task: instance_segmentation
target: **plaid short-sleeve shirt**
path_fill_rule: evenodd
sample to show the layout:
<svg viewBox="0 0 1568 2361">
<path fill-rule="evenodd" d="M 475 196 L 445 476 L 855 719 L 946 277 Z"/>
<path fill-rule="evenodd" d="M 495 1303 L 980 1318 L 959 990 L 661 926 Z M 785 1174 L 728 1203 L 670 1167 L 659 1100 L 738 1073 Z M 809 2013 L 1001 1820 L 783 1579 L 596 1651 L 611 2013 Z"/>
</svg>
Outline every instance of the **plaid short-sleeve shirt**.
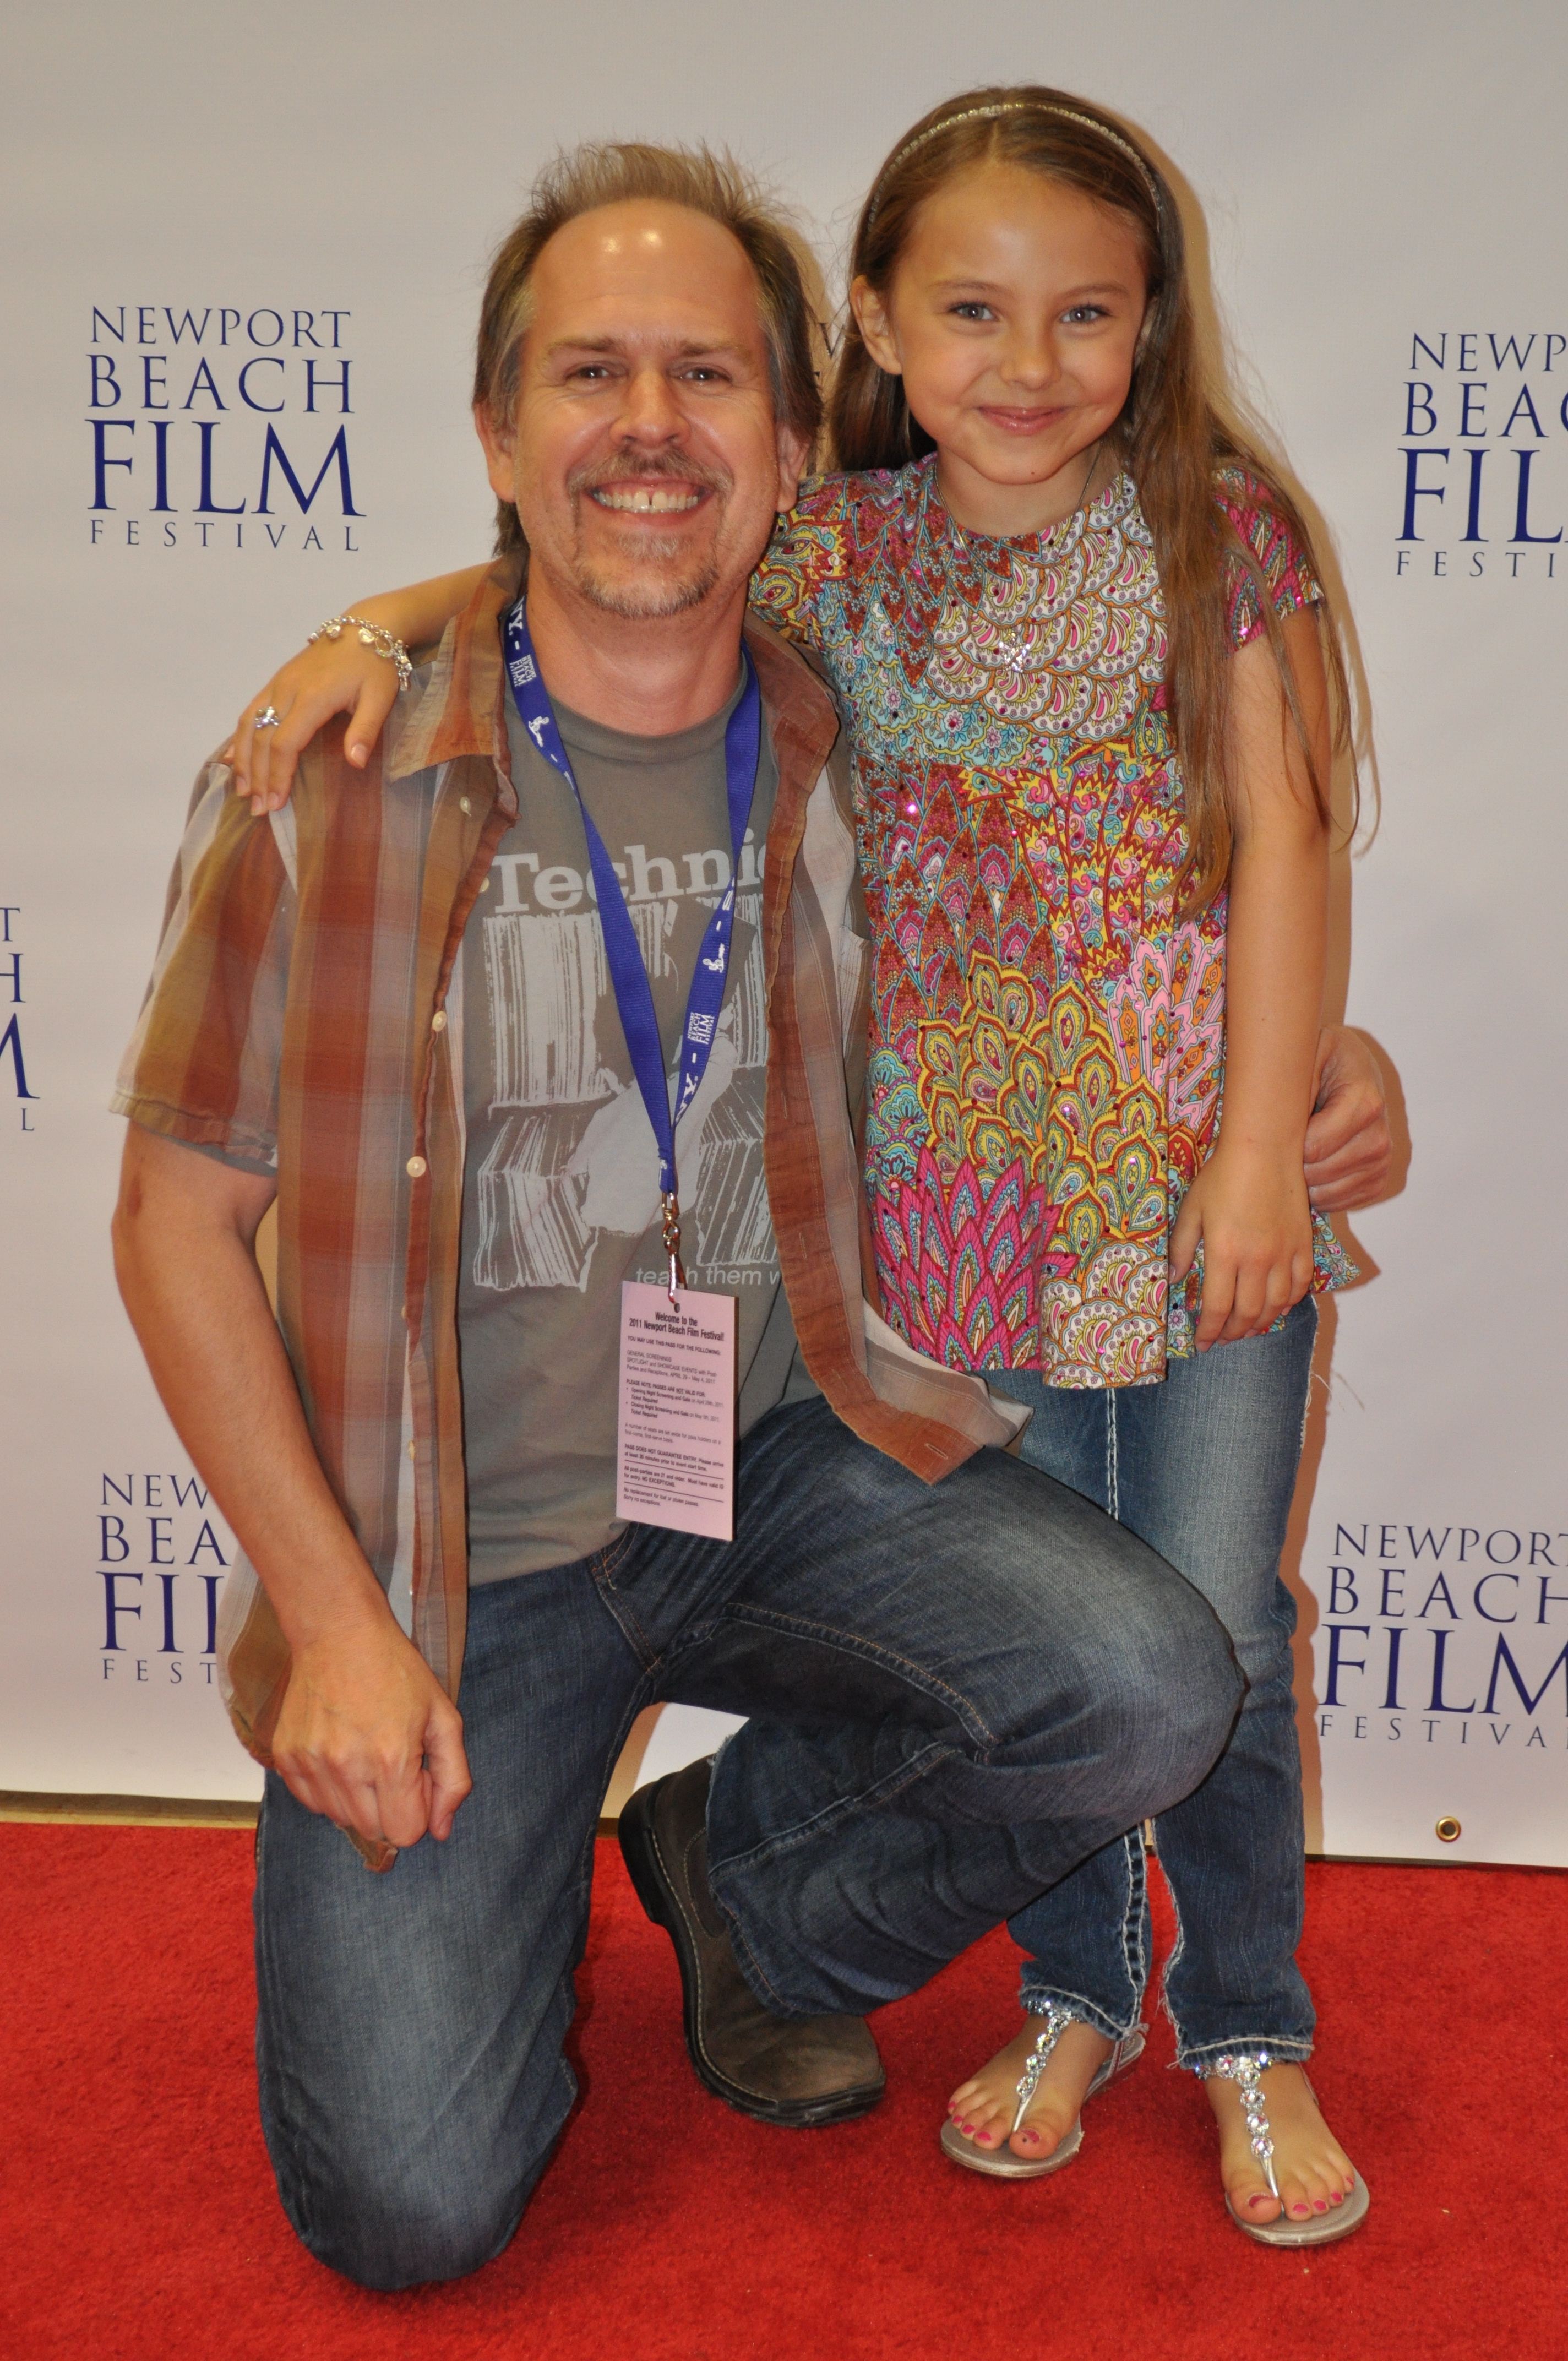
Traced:
<svg viewBox="0 0 1568 2361">
<path fill-rule="evenodd" d="M 456 1313 L 463 1160 L 462 1082 L 446 1007 L 465 926 L 499 840 L 515 818 L 498 619 L 517 586 L 499 566 L 448 631 L 421 693 L 400 702 L 366 773 L 346 765 L 340 721 L 322 732 L 303 757 L 291 806 L 270 820 L 253 820 L 219 763 L 198 779 L 148 992 L 112 1104 L 148 1129 L 277 1170 L 279 1320 L 318 1456 L 360 1546 L 446 1690 L 457 1693 L 466 1609 L 466 1499 Z M 976 1381 L 916 1356 L 864 1301 L 863 1219 L 855 1121 L 863 1076 L 870 966 L 836 709 L 810 667 L 763 627 L 748 628 L 780 776 L 763 880 L 762 925 L 770 1027 L 764 1158 L 780 1267 L 806 1365 L 835 1410 L 860 1436 L 933 1482 L 984 1443 L 1006 1443 L 1019 1417 Z M 228 1582 L 219 1629 L 220 1681 L 237 1734 L 264 1763 L 289 1675 L 288 1650 L 261 1586 L 243 1555 Z"/>
</svg>

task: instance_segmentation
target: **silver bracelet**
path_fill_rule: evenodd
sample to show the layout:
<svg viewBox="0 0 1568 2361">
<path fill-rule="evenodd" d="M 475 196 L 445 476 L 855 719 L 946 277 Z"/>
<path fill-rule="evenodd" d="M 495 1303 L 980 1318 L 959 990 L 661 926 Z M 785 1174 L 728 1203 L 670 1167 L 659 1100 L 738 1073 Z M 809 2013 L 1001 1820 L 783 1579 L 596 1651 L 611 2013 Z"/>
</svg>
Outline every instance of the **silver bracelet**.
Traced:
<svg viewBox="0 0 1568 2361">
<path fill-rule="evenodd" d="M 356 627 L 361 643 L 395 665 L 398 675 L 400 693 L 408 689 L 412 677 L 413 666 L 405 643 L 383 627 L 349 614 L 345 614 L 328 620 L 309 635 L 307 644 L 313 644 L 322 637 L 336 642 L 345 628 Z"/>
</svg>

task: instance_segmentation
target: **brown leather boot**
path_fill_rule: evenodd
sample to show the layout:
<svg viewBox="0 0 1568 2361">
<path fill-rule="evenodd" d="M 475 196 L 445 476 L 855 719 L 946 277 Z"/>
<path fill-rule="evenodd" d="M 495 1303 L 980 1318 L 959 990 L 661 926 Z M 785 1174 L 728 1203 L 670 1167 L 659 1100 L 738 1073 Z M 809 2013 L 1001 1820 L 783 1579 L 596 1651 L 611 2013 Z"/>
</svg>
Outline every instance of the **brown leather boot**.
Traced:
<svg viewBox="0 0 1568 2361">
<path fill-rule="evenodd" d="M 885 2078 L 875 2045 L 864 2020 L 852 2015 L 779 2016 L 762 2008 L 742 1976 L 707 1879 L 706 1809 L 711 1765 L 706 1759 L 638 1790 L 621 1812 L 619 1826 L 620 1850 L 646 1916 L 671 1935 L 682 1975 L 685 2039 L 692 2062 L 702 2083 L 733 2108 L 763 2121 L 794 2128 L 846 2121 L 868 2112 L 882 2097 Z"/>
</svg>

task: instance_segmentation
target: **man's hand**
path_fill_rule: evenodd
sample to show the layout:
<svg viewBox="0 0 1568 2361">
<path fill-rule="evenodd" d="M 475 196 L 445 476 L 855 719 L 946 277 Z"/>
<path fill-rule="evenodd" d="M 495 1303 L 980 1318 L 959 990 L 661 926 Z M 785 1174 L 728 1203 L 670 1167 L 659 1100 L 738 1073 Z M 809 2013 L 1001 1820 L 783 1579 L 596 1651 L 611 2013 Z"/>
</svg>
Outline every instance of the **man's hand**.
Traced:
<svg viewBox="0 0 1568 2361">
<path fill-rule="evenodd" d="M 1314 1076 L 1314 1110 L 1305 1134 L 1305 1169 L 1311 1206 L 1319 1211 L 1348 1210 L 1376 1202 L 1387 1188 L 1393 1153 L 1383 1081 L 1378 1064 L 1362 1037 L 1343 1027 L 1326 1027 L 1320 1037 Z"/>
<path fill-rule="evenodd" d="M 430 1669 L 388 1612 L 371 1609 L 345 1628 L 294 1650 L 288 1688 L 273 1738 L 273 1762 L 293 1795 L 307 1807 L 368 1839 L 408 1848 L 427 1832 L 440 1841 L 449 1836 L 456 1809 L 471 1790 L 459 1716 Z"/>
</svg>

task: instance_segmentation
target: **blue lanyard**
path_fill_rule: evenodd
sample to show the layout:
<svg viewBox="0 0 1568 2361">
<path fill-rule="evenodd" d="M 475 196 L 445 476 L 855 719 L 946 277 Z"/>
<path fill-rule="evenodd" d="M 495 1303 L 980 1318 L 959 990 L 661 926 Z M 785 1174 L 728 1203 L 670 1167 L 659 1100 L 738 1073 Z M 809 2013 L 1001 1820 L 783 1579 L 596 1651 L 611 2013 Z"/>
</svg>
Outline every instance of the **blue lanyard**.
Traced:
<svg viewBox="0 0 1568 2361">
<path fill-rule="evenodd" d="M 738 862 L 754 792 L 761 740 L 761 698 L 756 672 L 743 645 L 744 691 L 727 726 L 725 741 L 728 805 L 731 840 L 729 884 L 709 920 L 694 971 L 682 1032 L 678 1085 L 672 1113 L 663 1048 L 649 979 L 620 880 L 576 780 L 534 654 L 521 598 L 506 618 L 507 667 L 517 711 L 536 747 L 570 785 L 583 818 L 610 980 L 635 1078 L 653 1131 L 659 1154 L 664 1246 L 671 1257 L 671 1292 L 679 1279 L 679 1223 L 674 1143 L 675 1127 L 697 1093 L 711 1053 L 727 983 Z"/>
</svg>

